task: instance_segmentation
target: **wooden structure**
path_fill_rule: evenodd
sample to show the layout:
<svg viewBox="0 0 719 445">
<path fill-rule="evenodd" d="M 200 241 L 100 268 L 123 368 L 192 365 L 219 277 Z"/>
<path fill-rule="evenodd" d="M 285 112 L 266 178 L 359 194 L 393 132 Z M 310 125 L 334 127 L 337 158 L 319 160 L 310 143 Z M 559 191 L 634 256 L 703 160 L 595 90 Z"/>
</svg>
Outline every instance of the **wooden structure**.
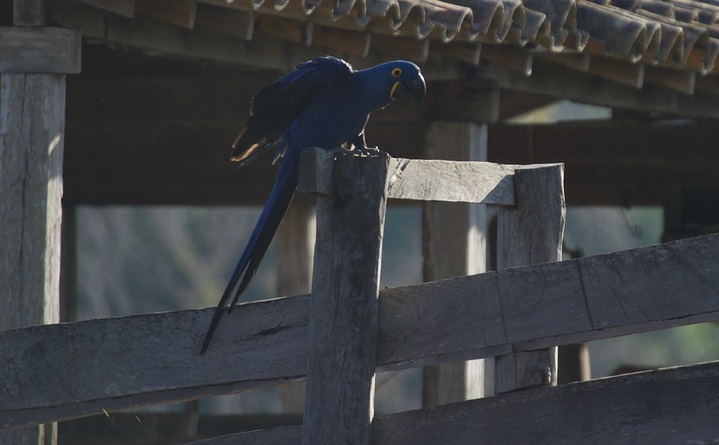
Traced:
<svg viewBox="0 0 719 445">
<path fill-rule="evenodd" d="M 322 150 L 305 152 L 301 189 L 320 194 L 318 209 L 318 249 L 312 294 L 244 304 L 226 318 L 204 360 L 196 357 L 212 308 L 24 328 L 0 332 L 2 367 L 0 381 L 7 392 L 0 402 L 0 427 L 9 429 L 111 410 L 237 391 L 307 376 L 309 383 L 304 427 L 289 426 L 200 441 L 204 445 L 230 443 L 323 443 L 323 437 L 342 438 L 343 443 L 471 443 L 480 436 L 483 443 L 521 442 L 540 438 L 561 443 L 631 441 L 652 432 L 655 442 L 708 441 L 719 433 L 716 422 L 719 368 L 712 363 L 552 387 L 555 369 L 551 361 L 537 367 L 537 356 L 548 357 L 543 348 L 715 319 L 719 310 L 717 301 L 719 236 L 711 235 L 657 246 L 575 260 L 520 267 L 399 288 L 379 290 L 376 283 L 386 198 L 468 201 L 504 206 L 504 234 L 512 234 L 535 214 L 522 212 L 523 200 L 542 190 L 548 217 L 540 222 L 542 238 L 525 232 L 520 241 L 512 239 L 499 243 L 508 263 L 524 261 L 528 246 L 558 252 L 563 224 L 562 165 L 524 166 L 343 156 L 335 161 Z M 514 375 L 498 374 L 497 386 L 523 390 L 497 396 L 373 418 L 371 392 L 375 369 L 394 369 L 498 355 L 516 363 Z M 344 232 L 361 230 L 367 242 L 358 244 Z M 562 431 L 546 419 L 562 419 Z M 365 187 L 355 187 L 358 176 Z M 462 189 L 447 184 L 469 184 Z M 345 224 L 331 223 L 339 216 Z M 587 422 L 597 426 L 587 432 Z M 327 279 L 344 275 L 346 280 Z"/>
<path fill-rule="evenodd" d="M 288 0 L 0 0 L 0 191 L 5 198 L 0 203 L 0 281 L 10 284 L 1 298 L 0 330 L 59 321 L 58 297 L 61 195 L 66 240 L 72 240 L 74 207 L 80 205 L 244 205 L 261 203 L 269 190 L 270 167 L 260 164 L 241 172 L 227 162 L 227 147 L 245 116 L 252 93 L 297 63 L 317 54 L 332 53 L 362 67 L 391 58 L 410 59 L 420 64 L 430 84 L 425 107 L 410 113 L 397 108 L 376 115 L 368 128 L 368 141 L 400 157 L 503 162 L 507 164 L 562 162 L 566 167 L 567 204 L 658 205 L 665 207 L 667 239 L 713 230 L 719 220 L 719 159 L 714 145 L 719 105 L 717 65 L 719 7 L 707 1 L 480 0 L 474 1 L 376 0 Z M 462 204 L 428 203 L 423 210 L 424 277 L 428 281 L 480 273 L 488 269 L 482 254 L 487 239 L 483 206 L 472 201 Z M 650 328 L 639 318 L 628 317 L 634 327 L 594 332 L 595 324 L 546 337 L 544 330 L 520 341 L 511 336 L 471 353 L 440 352 L 454 358 L 477 358 L 521 352 L 499 360 L 500 390 L 537 383 L 535 373 L 528 381 L 514 371 L 516 363 L 528 362 L 528 370 L 547 362 L 541 383 L 553 382 L 553 345 Z M 136 403 L 154 403 L 159 399 L 97 376 L 97 380 L 119 385 L 112 403 L 99 388 L 88 388 L 89 398 L 60 400 L 55 411 L 21 420 L 39 406 L 19 405 L 0 394 L 14 426 L 38 423 Z M 612 107 L 612 119 L 600 122 L 537 126 L 507 126 L 501 121 L 559 98 Z M 482 395 L 476 383 L 484 368 L 478 361 L 425 369 L 425 407 Z M 303 258 L 311 257 L 311 212 L 306 207 L 293 211 L 279 238 L 282 246 Z M 204 311 L 96 322 L 109 336 L 126 323 L 155 323 L 157 329 L 181 325 L 204 326 Z M 687 304 L 694 312 L 648 312 L 653 327 L 709 319 L 714 309 Z M 557 259 L 552 246 L 537 247 L 538 257 L 524 257 L 508 243 L 498 265 L 507 267 Z M 52 441 L 54 425 L 0 434 L 0 442 Z M 308 292 L 310 270 L 293 274 L 281 267 L 283 295 Z M 72 319 L 72 251 L 63 252 L 65 321 Z M 205 394 L 191 377 L 181 379 L 163 397 L 173 401 Z M 72 325 L 3 332 L 4 338 L 66 334 L 80 327 Z M 302 374 L 291 356 L 282 372 L 251 374 L 250 380 L 293 378 Z M 248 386 L 234 375 L 218 381 L 217 392 L 236 391 Z M 462 229 L 448 232 L 440 225 L 449 210 Z M 669 268 L 674 247 L 655 252 Z M 306 299 L 296 298 L 283 303 L 298 307 L 300 320 Z M 247 306 L 249 315 L 281 302 Z M 515 231 L 520 223 L 508 217 L 501 227 Z M 437 364 L 424 356 L 396 361 Z M 383 351 L 382 311 L 380 299 L 379 354 Z M 682 370 L 655 378 L 683 380 Z M 713 377 L 711 365 L 698 371 Z M 168 339 L 158 331 L 157 344 Z M 713 246 L 711 238 L 699 244 Z"/>
</svg>

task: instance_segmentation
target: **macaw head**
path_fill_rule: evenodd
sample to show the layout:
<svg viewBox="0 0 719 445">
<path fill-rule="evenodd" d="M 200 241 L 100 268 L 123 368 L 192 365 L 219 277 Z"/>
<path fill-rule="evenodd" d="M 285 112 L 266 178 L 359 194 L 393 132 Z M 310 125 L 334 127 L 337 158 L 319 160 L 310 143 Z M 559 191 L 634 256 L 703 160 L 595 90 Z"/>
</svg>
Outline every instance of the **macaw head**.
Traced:
<svg viewBox="0 0 719 445">
<path fill-rule="evenodd" d="M 394 80 L 390 92 L 390 99 L 396 99 L 411 94 L 415 101 L 416 106 L 422 103 L 426 93 L 426 85 L 425 80 L 420 71 L 419 67 L 412 62 L 399 60 L 387 63 L 390 74 Z"/>
<path fill-rule="evenodd" d="M 371 78 L 371 82 L 382 96 L 377 98 L 382 103 L 382 107 L 386 106 L 395 99 L 410 95 L 414 98 L 416 105 L 420 104 L 424 98 L 426 91 L 425 79 L 422 75 L 418 66 L 412 62 L 401 60 L 396 60 L 377 65 L 366 70 L 358 72 L 367 74 Z"/>
</svg>

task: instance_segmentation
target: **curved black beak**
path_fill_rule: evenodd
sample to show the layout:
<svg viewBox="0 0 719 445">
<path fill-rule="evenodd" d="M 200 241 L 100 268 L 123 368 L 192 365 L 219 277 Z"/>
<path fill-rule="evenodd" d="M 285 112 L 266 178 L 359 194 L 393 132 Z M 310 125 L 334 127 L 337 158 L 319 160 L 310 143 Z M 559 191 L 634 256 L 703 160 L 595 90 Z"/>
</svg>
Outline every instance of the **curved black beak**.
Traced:
<svg viewBox="0 0 719 445">
<path fill-rule="evenodd" d="M 421 73 L 417 73 L 417 76 L 412 80 L 408 82 L 398 82 L 399 84 L 392 98 L 398 98 L 406 96 L 408 94 L 412 94 L 415 101 L 415 107 L 420 105 L 424 99 L 426 92 L 426 85 L 425 80 Z"/>
<path fill-rule="evenodd" d="M 407 87 L 412 94 L 415 100 L 415 106 L 419 106 L 423 101 L 426 94 L 426 83 L 424 78 L 421 73 L 417 73 L 417 77 L 408 84 Z"/>
</svg>

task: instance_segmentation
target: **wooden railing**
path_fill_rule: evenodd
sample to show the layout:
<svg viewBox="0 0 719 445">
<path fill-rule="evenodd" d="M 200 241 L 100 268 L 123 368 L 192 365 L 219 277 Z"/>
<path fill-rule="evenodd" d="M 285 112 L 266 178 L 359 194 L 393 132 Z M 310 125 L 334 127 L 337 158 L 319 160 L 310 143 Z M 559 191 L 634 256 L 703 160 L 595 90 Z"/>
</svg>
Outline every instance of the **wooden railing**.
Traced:
<svg viewBox="0 0 719 445">
<path fill-rule="evenodd" d="M 379 267 L 386 198 L 475 202 L 503 206 L 507 213 L 500 222 L 500 264 L 507 266 L 557 259 L 563 227 L 562 165 L 511 166 L 477 162 L 422 161 L 330 155 L 318 150 L 303 154 L 301 190 L 318 194 L 318 231 L 312 294 L 243 304 L 223 319 L 208 353 L 200 357 L 198 350 L 214 309 L 200 309 L 31 327 L 0 332 L 0 430 L 85 416 L 101 412 L 232 393 L 307 377 L 308 385 L 304 424 L 211 439 L 197 443 L 413 444 L 518 443 L 635 443 L 649 437 L 653 443 L 705 443 L 719 436 L 719 362 L 551 387 L 557 380 L 551 350 L 556 346 L 719 319 L 719 234 L 638 249 L 567 261 L 508 268 L 499 271 L 379 291 Z M 499 376 L 504 389 L 523 389 L 486 398 L 386 416 L 372 416 L 374 372 L 486 357 L 501 357 L 510 375 Z"/>
</svg>

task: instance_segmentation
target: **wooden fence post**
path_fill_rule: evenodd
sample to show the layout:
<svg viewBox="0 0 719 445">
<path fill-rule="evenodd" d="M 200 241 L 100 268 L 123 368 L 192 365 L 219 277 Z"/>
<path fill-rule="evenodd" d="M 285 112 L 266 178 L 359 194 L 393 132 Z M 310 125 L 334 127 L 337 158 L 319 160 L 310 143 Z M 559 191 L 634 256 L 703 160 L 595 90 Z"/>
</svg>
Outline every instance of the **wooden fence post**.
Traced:
<svg viewBox="0 0 719 445">
<path fill-rule="evenodd" d="M 0 261 L 0 283 L 4 284 L 0 297 L 0 330 L 59 322 L 60 238 L 65 87 L 65 76 L 54 74 L 1 74 L 0 79 L 0 198 L 0 243 L 2 250 Z M 0 443 L 47 444 L 55 443 L 56 423 L 19 430 L 0 433 Z"/>
<path fill-rule="evenodd" d="M 423 240 L 423 281 L 431 281 L 486 272 L 486 206 L 481 204 L 437 202 L 424 202 L 423 207 Z M 422 401 L 423 408 L 461 401 L 484 396 L 484 359 L 424 367 L 423 372 Z M 427 151 L 428 158 L 454 160 L 485 161 L 487 157 L 487 125 L 468 122 L 431 122 Z"/>
<path fill-rule="evenodd" d="M 59 322 L 59 299 L 62 175 L 65 109 L 65 74 L 80 72 L 80 35 L 74 31 L 45 27 L 45 0 L 12 0 L 13 27 L 0 27 L 0 60 L 0 173 L 0 263 L 0 283 L 4 284 L 0 297 L 0 330 L 40 324 Z M 56 423 L 0 433 L 0 443 L 56 444 Z"/>
<path fill-rule="evenodd" d="M 386 202 L 386 180 L 389 158 L 379 157 L 364 158 L 341 154 L 334 163 L 334 190 L 332 194 L 318 197 L 317 212 L 317 235 L 309 320 L 309 360 L 302 444 L 306 445 L 325 444 L 365 445 L 370 443 L 373 407 L 380 265 Z"/>
<path fill-rule="evenodd" d="M 557 165 L 553 168 L 534 169 L 528 168 L 518 168 L 515 172 L 516 209 L 501 209 L 498 218 L 498 235 L 497 270 L 513 267 L 557 261 L 561 260 L 561 253 L 565 219 L 565 204 L 563 186 L 563 165 Z M 557 385 L 557 347 L 547 349 L 515 353 L 495 357 L 495 393 L 498 394 L 522 388 Z M 541 304 L 541 302 L 523 302 L 523 295 L 502 295 L 510 304 L 517 305 Z"/>
</svg>

